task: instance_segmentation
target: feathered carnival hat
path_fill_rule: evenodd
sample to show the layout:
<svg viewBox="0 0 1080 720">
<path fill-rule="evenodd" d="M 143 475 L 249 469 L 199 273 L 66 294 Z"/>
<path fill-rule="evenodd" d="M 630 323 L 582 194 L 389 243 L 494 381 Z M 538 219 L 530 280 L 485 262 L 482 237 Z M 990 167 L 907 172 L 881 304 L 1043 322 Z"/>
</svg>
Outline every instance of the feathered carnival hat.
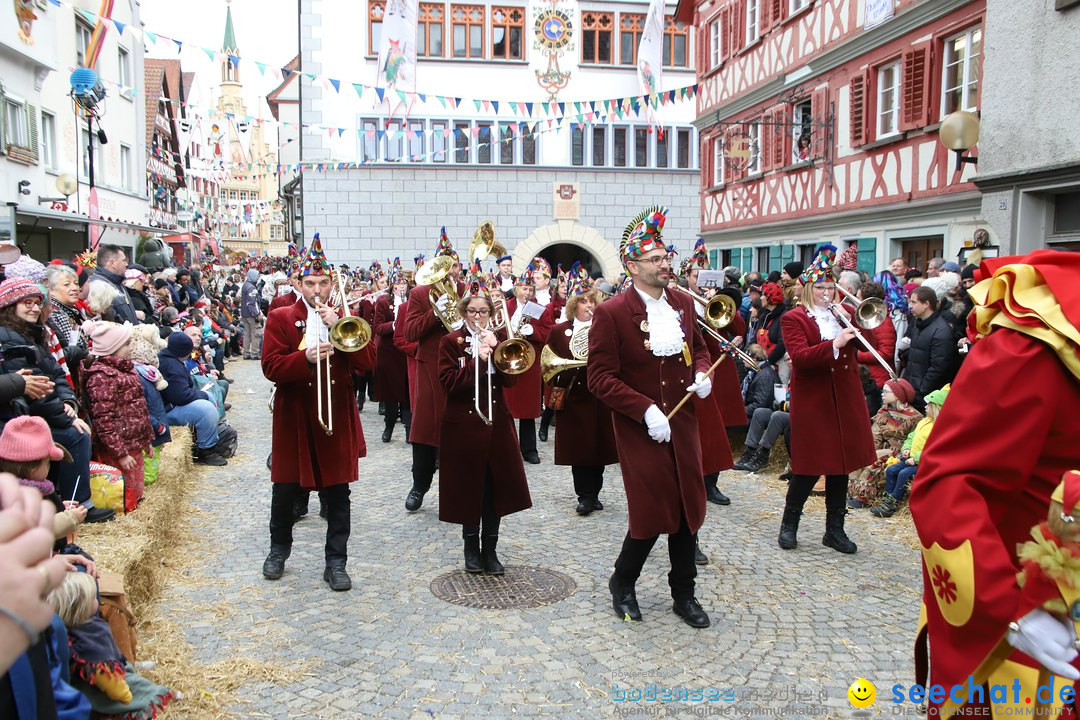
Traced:
<svg viewBox="0 0 1080 720">
<path fill-rule="evenodd" d="M 392 262 L 388 258 L 388 282 L 391 286 L 403 278 L 400 257 L 395 257 Z"/>
<path fill-rule="evenodd" d="M 570 269 L 568 273 L 567 284 L 567 299 L 576 295 L 583 293 L 589 289 L 588 284 L 589 276 L 587 270 L 581 265 L 580 261 L 576 261 Z"/>
<path fill-rule="evenodd" d="M 459 256 L 449 240 L 446 233 L 445 226 L 440 229 L 440 236 L 434 256 L 437 257 L 444 255 L 449 256 L 456 262 L 460 261 Z"/>
<path fill-rule="evenodd" d="M 535 266 L 533 262 L 530 262 L 527 266 L 522 274 L 518 276 L 515 282 L 515 287 L 527 286 L 528 287 L 535 287 L 535 283 L 533 278 L 533 274 L 535 270 Z"/>
<path fill-rule="evenodd" d="M 300 254 L 298 249 L 295 243 L 290 242 L 288 245 L 287 257 L 288 261 L 293 262 L 299 262 L 300 258 Z"/>
<path fill-rule="evenodd" d="M 533 258 L 533 259 L 529 266 L 528 271 L 530 275 L 535 272 L 539 273 L 550 279 L 552 276 L 552 270 L 550 265 L 547 260 L 538 256 Z"/>
<path fill-rule="evenodd" d="M 384 272 L 381 265 L 378 260 L 374 260 L 369 267 L 368 273 L 370 277 L 373 281 L 384 275 Z"/>
<path fill-rule="evenodd" d="M 841 252 L 836 262 L 837 268 L 841 270 L 849 270 L 853 271 L 857 270 L 858 252 L 857 242 L 850 245 Z"/>
<path fill-rule="evenodd" d="M 424 254 L 418 254 L 414 259 L 415 269 L 418 270 L 424 265 L 425 259 Z"/>
<path fill-rule="evenodd" d="M 655 249 L 666 249 L 661 235 L 668 211 L 668 207 L 660 206 L 653 206 L 642 211 L 629 222 L 624 231 L 620 245 L 620 256 L 624 264 L 629 261 L 638 259 L 648 252 Z"/>
<path fill-rule="evenodd" d="M 87 250 L 74 256 L 73 260 L 78 269 L 87 269 L 91 270 L 96 269 L 96 253 L 91 250 Z"/>
<path fill-rule="evenodd" d="M 486 277 L 482 271 L 478 259 L 470 265 L 468 284 L 466 290 L 465 297 L 469 299 L 477 297 L 481 297 L 489 299 L 491 297 Z"/>
<path fill-rule="evenodd" d="M 801 278 L 804 284 L 810 284 L 832 279 L 832 269 L 833 263 L 836 253 L 836 246 L 829 244 L 823 244 L 817 250 L 816 257 L 809 267 L 805 269 L 801 276 Z"/>
<path fill-rule="evenodd" d="M 680 274 L 686 276 L 693 268 L 704 269 L 709 269 L 710 265 L 704 239 L 699 236 L 696 240 L 692 254 L 681 263 L 680 270 Z"/>
<path fill-rule="evenodd" d="M 304 277 L 316 275 L 331 275 L 331 269 L 324 253 L 319 233 L 315 233 L 312 242 L 305 252 L 301 260 L 299 276 Z"/>
</svg>

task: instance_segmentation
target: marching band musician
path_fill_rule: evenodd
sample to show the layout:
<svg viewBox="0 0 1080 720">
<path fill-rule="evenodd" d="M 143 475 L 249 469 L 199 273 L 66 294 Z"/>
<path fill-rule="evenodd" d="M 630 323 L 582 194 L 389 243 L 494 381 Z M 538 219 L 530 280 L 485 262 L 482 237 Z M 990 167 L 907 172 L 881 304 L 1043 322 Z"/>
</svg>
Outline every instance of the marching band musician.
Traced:
<svg viewBox="0 0 1080 720">
<path fill-rule="evenodd" d="M 409 400 L 409 385 L 406 356 L 393 342 L 396 324 L 405 317 L 400 314 L 408 291 L 408 281 L 401 268 L 400 258 L 395 258 L 388 271 L 388 281 L 392 292 L 380 294 L 374 304 L 374 315 L 372 327 L 375 336 L 380 338 L 377 349 L 377 370 L 374 377 L 375 389 L 375 399 L 384 406 L 384 428 L 381 440 L 386 443 L 391 441 L 394 427 L 400 414 L 408 442 L 410 433 L 411 415 Z"/>
<path fill-rule="evenodd" d="M 519 445 L 522 458 L 531 464 L 540 464 L 540 459 L 537 450 L 536 420 L 541 414 L 541 400 L 543 386 L 538 362 L 534 362 L 513 386 L 508 386 L 505 395 L 511 416 L 519 421 Z M 537 358 L 548 337 L 553 321 L 552 306 L 545 308 L 540 318 L 533 319 L 523 312 L 527 303 L 534 301 L 534 280 L 539 273 L 527 271 L 519 279 L 515 291 L 515 297 L 507 300 L 507 312 L 511 318 L 509 331 L 513 336 L 520 337 L 532 344 Z"/>
<path fill-rule="evenodd" d="M 416 354 L 416 390 L 412 405 L 412 422 L 410 435 L 413 459 L 412 472 L 413 482 L 404 506 L 410 513 L 419 510 L 422 505 L 424 496 L 430 488 L 438 460 L 442 414 L 446 399 L 438 377 L 439 343 L 447 331 L 435 313 L 428 286 L 417 286 L 409 292 L 403 332 L 406 341 L 418 343 Z M 465 287 L 461 284 L 461 264 L 457 253 L 450 242 L 443 226 L 434 257 L 446 255 L 455 261 L 449 278 L 459 296 Z M 435 299 L 440 308 L 445 308 L 451 300 L 446 294 Z"/>
<path fill-rule="evenodd" d="M 498 269 L 497 281 L 499 289 L 502 291 L 504 298 L 509 298 L 513 295 L 513 291 L 516 280 L 513 274 L 513 264 L 511 255 L 500 256 L 496 261 Z"/>
<path fill-rule="evenodd" d="M 688 391 L 707 398 L 711 391 L 708 352 L 694 318 L 694 301 L 682 293 L 666 289 L 671 272 L 670 258 L 660 235 L 668 208 L 654 207 L 641 212 L 626 226 L 619 252 L 632 284 L 627 290 L 596 307 L 589 337 L 588 389 L 612 409 L 613 426 L 629 512 L 629 528 L 609 583 L 613 607 L 618 617 L 640 622 L 641 616 L 635 593 L 635 583 L 660 533 L 667 534 L 671 570 L 667 576 L 674 601 L 673 612 L 694 628 L 709 627 L 710 619 L 694 596 L 695 578 L 694 537 L 705 517 L 705 496 L 696 413 L 692 404 L 684 405 L 667 418 Z"/>
<path fill-rule="evenodd" d="M 317 490 L 327 509 L 324 579 L 335 592 L 352 588 L 346 567 L 351 517 L 349 484 L 358 480 L 358 459 L 367 455 L 362 426 L 353 398 L 352 375 L 371 369 L 376 359 L 372 344 L 354 353 L 338 353 L 328 341 L 328 330 L 339 318 L 338 308 L 327 304 L 332 283 L 331 270 L 317 235 L 302 260 L 300 287 L 303 301 L 271 312 L 267 318 L 262 353 L 263 375 L 277 386 L 273 417 L 271 481 L 273 486 L 270 515 L 271 548 L 262 568 L 266 579 L 279 580 L 291 551 L 296 497 L 303 489 Z M 317 384 L 314 374 L 329 355 L 331 359 L 328 381 L 331 389 L 334 433 L 329 435 L 319 427 L 314 393 Z"/>
<path fill-rule="evenodd" d="M 606 466 L 618 462 L 610 409 L 588 390 L 586 367 L 563 371 L 553 379 L 552 402 L 559 417 L 555 434 L 555 465 L 570 466 L 578 502 L 576 512 L 583 517 L 604 508 L 598 497 L 603 485 L 603 475 Z M 570 319 L 554 326 L 549 335 L 548 346 L 557 356 L 566 360 L 576 359 L 570 348 L 571 339 L 575 333 L 587 333 L 596 307 L 600 300 L 598 291 L 586 289 L 576 275 L 579 271 L 579 262 L 572 268 L 566 311 Z"/>
<path fill-rule="evenodd" d="M 782 334 L 792 365 L 790 386 L 791 466 L 793 475 L 789 482 L 778 542 L 782 549 L 795 549 L 802 509 L 819 476 L 825 475 L 826 527 L 823 544 L 843 553 L 856 553 L 857 547 L 844 532 L 848 474 L 871 464 L 876 458 L 869 417 L 859 375 L 854 330 L 843 326 L 833 313 L 841 313 L 850 320 L 850 312 L 834 303 L 836 288 L 831 265 L 836 249 L 831 245 L 822 245 L 814 262 L 802 274 L 801 304 L 781 317 Z"/>
<path fill-rule="evenodd" d="M 439 379 L 446 394 L 446 408 L 441 420 L 443 448 L 440 460 L 439 517 L 442 522 L 462 524 L 465 566 L 467 572 L 503 575 L 505 570 L 496 553 L 501 517 L 529 508 L 532 504 L 523 465 L 515 446 L 513 423 L 503 397 L 502 388 L 513 385 L 519 378 L 500 372 L 491 360 L 499 339 L 491 329 L 494 307 L 485 281 L 476 264 L 468 291 L 457 306 L 466 326 L 442 337 L 439 348 Z M 489 402 L 491 410 L 486 422 L 478 413 L 485 412 Z"/>
<path fill-rule="evenodd" d="M 525 271 L 531 278 L 534 290 L 534 296 L 533 301 L 542 306 L 546 307 L 550 304 L 552 297 L 551 288 L 552 270 L 549 262 L 542 257 L 536 255 Z"/>
</svg>

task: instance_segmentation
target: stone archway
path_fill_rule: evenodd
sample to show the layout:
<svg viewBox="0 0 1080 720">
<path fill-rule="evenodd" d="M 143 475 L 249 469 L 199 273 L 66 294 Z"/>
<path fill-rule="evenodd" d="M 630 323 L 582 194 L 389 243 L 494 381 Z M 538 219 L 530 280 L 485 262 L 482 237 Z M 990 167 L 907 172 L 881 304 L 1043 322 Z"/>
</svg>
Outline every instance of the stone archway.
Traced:
<svg viewBox="0 0 1080 720">
<path fill-rule="evenodd" d="M 618 278 L 622 271 L 617 249 L 595 229 L 570 220 L 561 220 L 552 224 L 538 227 L 523 241 L 516 246 L 513 251 L 514 272 L 519 275 L 534 257 L 547 247 L 558 244 L 567 244 L 579 246 L 593 256 L 599 262 L 604 276 L 610 280 Z"/>
</svg>

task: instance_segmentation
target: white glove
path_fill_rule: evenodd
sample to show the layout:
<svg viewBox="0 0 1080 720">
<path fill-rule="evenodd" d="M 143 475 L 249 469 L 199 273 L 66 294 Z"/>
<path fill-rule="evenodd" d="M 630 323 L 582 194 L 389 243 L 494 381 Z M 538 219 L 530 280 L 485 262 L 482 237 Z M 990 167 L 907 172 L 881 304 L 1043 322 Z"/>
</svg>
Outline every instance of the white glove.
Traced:
<svg viewBox="0 0 1080 720">
<path fill-rule="evenodd" d="M 1070 664 L 1077 657 L 1078 652 L 1074 644 L 1076 637 L 1072 628 L 1042 609 L 1035 609 L 1019 620 L 1015 625 L 1011 624 L 1007 637 L 1008 641 L 1013 647 L 1030 656 L 1056 675 L 1074 680 L 1080 678 L 1080 672 Z"/>
<path fill-rule="evenodd" d="M 911 337 L 902 337 L 897 341 L 896 346 L 897 351 L 904 351 L 909 349 L 911 344 Z"/>
<path fill-rule="evenodd" d="M 464 324 L 464 320 L 460 318 L 451 325 L 453 331 L 456 331 L 462 328 Z"/>
<path fill-rule="evenodd" d="M 699 398 L 707 398 L 712 390 L 711 379 L 702 372 L 696 374 L 695 382 L 686 388 L 686 392 L 695 392 Z"/>
<path fill-rule="evenodd" d="M 671 430 L 669 422 L 667 418 L 655 404 L 649 407 L 644 416 L 644 420 L 648 428 L 649 435 L 654 441 L 662 443 L 671 441 Z"/>
<path fill-rule="evenodd" d="M 441 294 L 437 299 L 435 303 L 435 307 L 439 310 L 440 313 L 445 313 L 447 307 L 449 303 L 449 297 L 445 294 Z"/>
<path fill-rule="evenodd" d="M 531 336 L 533 333 L 533 327 L 529 324 L 525 324 L 518 330 L 518 335 L 525 337 Z"/>
</svg>

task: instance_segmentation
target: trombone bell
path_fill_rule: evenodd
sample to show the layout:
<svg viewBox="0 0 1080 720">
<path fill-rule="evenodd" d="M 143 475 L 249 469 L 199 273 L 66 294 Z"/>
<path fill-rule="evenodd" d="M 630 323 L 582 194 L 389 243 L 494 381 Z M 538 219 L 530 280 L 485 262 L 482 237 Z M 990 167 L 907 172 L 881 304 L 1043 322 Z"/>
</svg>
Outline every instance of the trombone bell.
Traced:
<svg viewBox="0 0 1080 720">
<path fill-rule="evenodd" d="M 329 341 L 337 350 L 344 352 L 355 352 L 365 348 L 372 338 L 372 332 L 369 323 L 363 318 L 349 315 L 340 319 L 330 328 L 328 335 Z"/>
<path fill-rule="evenodd" d="M 561 373 L 567 370 L 582 368 L 587 366 L 587 360 L 581 359 L 566 359 L 556 354 L 550 347 L 545 345 L 541 353 L 540 362 L 541 373 L 543 382 L 547 384 L 551 383 L 554 378 Z"/>
<path fill-rule="evenodd" d="M 532 366 L 536 359 L 534 349 L 528 341 L 517 338 L 511 338 L 497 345 L 493 353 L 493 363 L 499 371 L 509 375 L 518 375 L 524 373 Z"/>
</svg>

